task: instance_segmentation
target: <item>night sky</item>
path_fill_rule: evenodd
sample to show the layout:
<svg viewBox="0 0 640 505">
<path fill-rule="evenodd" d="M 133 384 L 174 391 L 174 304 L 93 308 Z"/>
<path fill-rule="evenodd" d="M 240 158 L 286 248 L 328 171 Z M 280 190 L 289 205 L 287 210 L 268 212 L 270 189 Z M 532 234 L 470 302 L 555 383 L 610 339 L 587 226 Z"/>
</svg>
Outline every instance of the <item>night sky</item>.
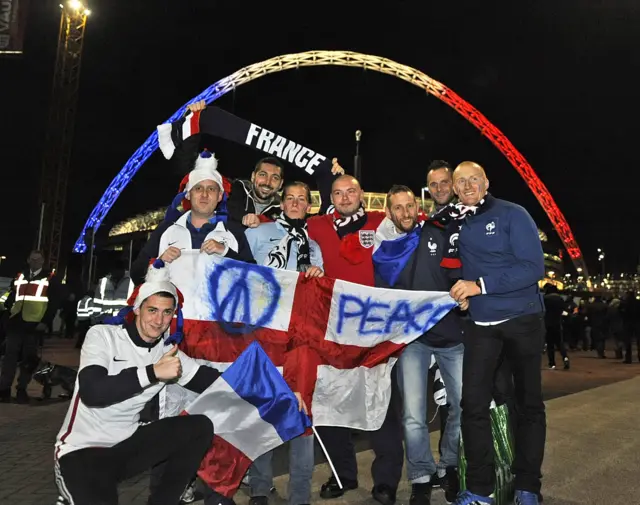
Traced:
<svg viewBox="0 0 640 505">
<path fill-rule="evenodd" d="M 247 65 L 282 54 L 318 49 L 349 50 L 382 56 L 415 67 L 454 90 L 491 120 L 530 162 L 568 219 L 592 272 L 596 271 L 596 247 L 606 249 L 607 269 L 615 273 L 635 271 L 640 251 L 637 204 L 640 178 L 636 160 L 640 31 L 640 4 L 635 0 L 560 0 L 553 2 L 455 2 L 393 1 L 372 9 L 373 2 L 222 2 L 207 0 L 87 0 L 92 12 L 86 34 L 65 229 L 68 251 L 97 200 L 136 148 L 182 104 L 214 82 Z M 488 139 L 444 103 L 399 79 L 356 68 L 317 67 L 279 73 L 258 79 L 217 101 L 217 106 L 331 156 L 337 156 L 348 171 L 352 168 L 355 130 L 362 129 L 363 189 L 384 192 L 393 183 L 405 183 L 419 192 L 425 181 L 426 166 L 433 159 L 446 159 L 455 164 L 468 158 L 486 167 L 493 195 L 520 203 L 529 210 L 539 227 L 553 235 L 550 222 L 522 179 Z M 0 267 L 0 275 L 11 276 L 20 267 L 36 236 L 40 171 L 59 17 L 58 0 L 31 1 L 24 56 L 0 59 L 2 166 L 0 192 L 5 211 L 0 223 L 0 254 L 9 257 Z M 106 218 L 101 233 L 126 217 L 170 203 L 181 178 L 158 152 L 141 169 Z M 220 160 L 219 170 L 230 177 L 247 176 L 259 154 L 246 148 L 215 140 L 212 146 Z M 287 176 L 305 179 L 291 168 Z"/>
</svg>

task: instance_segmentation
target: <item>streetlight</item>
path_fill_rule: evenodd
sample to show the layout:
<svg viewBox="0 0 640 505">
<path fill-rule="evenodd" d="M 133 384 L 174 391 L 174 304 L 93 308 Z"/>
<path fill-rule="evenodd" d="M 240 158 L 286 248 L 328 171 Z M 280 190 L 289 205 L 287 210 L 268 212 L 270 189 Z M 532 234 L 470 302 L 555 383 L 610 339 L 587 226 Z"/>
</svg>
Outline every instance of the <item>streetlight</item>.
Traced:
<svg viewBox="0 0 640 505">
<path fill-rule="evenodd" d="M 600 248 L 598 248 L 597 251 L 599 253 L 598 260 L 601 264 L 601 270 L 603 277 L 605 274 L 605 252 Z"/>
<path fill-rule="evenodd" d="M 0 256 L 0 263 L 1 265 L 2 261 L 6 259 L 6 256 Z"/>
</svg>

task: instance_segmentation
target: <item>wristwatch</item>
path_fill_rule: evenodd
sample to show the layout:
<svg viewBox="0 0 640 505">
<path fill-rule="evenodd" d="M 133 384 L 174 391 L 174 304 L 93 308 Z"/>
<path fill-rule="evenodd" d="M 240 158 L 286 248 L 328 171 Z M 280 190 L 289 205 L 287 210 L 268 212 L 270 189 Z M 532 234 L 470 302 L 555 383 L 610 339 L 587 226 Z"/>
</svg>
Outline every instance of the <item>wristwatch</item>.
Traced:
<svg viewBox="0 0 640 505">
<path fill-rule="evenodd" d="M 480 280 L 481 279 L 477 279 L 475 282 L 475 283 L 482 291 L 482 284 Z"/>
</svg>

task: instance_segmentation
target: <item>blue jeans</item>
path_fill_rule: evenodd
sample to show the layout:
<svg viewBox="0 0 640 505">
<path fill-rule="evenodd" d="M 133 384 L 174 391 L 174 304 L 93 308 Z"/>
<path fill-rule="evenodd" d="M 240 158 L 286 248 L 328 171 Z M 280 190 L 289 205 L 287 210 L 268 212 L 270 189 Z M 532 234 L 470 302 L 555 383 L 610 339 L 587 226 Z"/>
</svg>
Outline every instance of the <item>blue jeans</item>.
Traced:
<svg viewBox="0 0 640 505">
<path fill-rule="evenodd" d="M 314 436 L 299 436 L 289 442 L 289 470 L 288 501 L 289 505 L 299 505 L 311 503 L 311 483 L 314 466 Z M 264 454 L 255 460 L 249 471 L 249 482 L 252 497 L 261 496 L 269 496 L 270 490 L 273 485 L 273 476 L 272 461 L 273 451 Z"/>
<path fill-rule="evenodd" d="M 408 480 L 412 482 L 416 481 L 425 482 L 439 469 L 450 467 L 457 467 L 460 429 L 462 383 L 462 369 L 464 349 L 463 344 L 447 348 L 432 347 L 420 342 L 413 342 L 404 349 L 398 361 L 398 382 L 403 404 L 403 423 L 406 451 Z M 427 394 L 429 377 L 428 373 L 432 354 L 438 364 L 447 395 L 448 413 L 445 430 L 442 436 L 441 449 L 442 455 L 437 466 L 431 452 L 428 424 L 428 399 Z"/>
</svg>

